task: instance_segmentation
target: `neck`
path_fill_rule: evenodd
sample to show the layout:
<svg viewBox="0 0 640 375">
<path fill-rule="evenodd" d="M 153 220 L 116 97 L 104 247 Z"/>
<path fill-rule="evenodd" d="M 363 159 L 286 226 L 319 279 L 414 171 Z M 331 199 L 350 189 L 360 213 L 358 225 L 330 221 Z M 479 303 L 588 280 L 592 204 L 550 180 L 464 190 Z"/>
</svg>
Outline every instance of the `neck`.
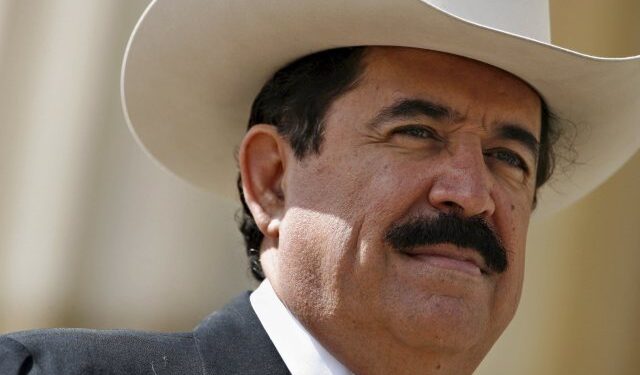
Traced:
<svg viewBox="0 0 640 375">
<path fill-rule="evenodd" d="M 325 325 L 320 319 L 313 322 L 302 322 L 307 328 L 326 349 L 355 374 L 364 375 L 378 375 L 389 374 L 408 375 L 422 374 L 426 375 L 433 374 L 443 375 L 448 374 L 471 374 L 480 363 L 487 351 L 474 349 L 457 352 L 441 349 L 435 346 L 425 347 L 413 347 L 371 327 L 337 327 L 334 323 Z"/>
</svg>

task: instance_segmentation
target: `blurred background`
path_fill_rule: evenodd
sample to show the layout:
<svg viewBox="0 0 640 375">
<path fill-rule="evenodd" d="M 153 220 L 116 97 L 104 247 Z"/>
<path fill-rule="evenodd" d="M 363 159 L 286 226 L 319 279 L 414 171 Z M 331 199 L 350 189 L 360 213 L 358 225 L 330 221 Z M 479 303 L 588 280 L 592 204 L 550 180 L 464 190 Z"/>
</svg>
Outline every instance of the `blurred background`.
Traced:
<svg viewBox="0 0 640 375">
<path fill-rule="evenodd" d="M 246 266 L 242 242 L 233 219 L 238 204 L 198 191 L 157 166 L 137 147 L 125 124 L 119 99 L 119 69 L 128 35 L 149 0 L 0 0 L 0 332 L 59 326 L 161 330 L 191 330 L 203 317 L 241 291 L 255 287 Z M 476 374 L 640 374 L 640 153 L 636 153 L 608 182 L 570 208 L 531 226 L 527 253 L 527 272 L 522 301 L 515 319 Z M 553 43 L 591 54 L 606 56 L 640 55 L 640 2 L 636 0 L 550 0 Z"/>
</svg>

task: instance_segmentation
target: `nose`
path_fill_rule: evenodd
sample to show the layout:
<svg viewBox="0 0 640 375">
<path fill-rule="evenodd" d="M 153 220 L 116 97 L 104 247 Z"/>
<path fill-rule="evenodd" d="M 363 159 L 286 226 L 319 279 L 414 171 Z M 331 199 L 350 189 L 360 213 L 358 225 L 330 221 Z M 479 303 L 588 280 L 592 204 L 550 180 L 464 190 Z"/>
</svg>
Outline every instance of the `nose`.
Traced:
<svg viewBox="0 0 640 375">
<path fill-rule="evenodd" d="M 464 144 L 460 144 L 453 147 L 449 147 L 437 174 L 434 179 L 428 194 L 430 204 L 442 212 L 455 213 L 468 217 L 478 216 L 489 217 L 495 212 L 495 202 L 492 195 L 494 184 L 493 177 L 485 163 L 481 145 L 468 142 Z"/>
</svg>

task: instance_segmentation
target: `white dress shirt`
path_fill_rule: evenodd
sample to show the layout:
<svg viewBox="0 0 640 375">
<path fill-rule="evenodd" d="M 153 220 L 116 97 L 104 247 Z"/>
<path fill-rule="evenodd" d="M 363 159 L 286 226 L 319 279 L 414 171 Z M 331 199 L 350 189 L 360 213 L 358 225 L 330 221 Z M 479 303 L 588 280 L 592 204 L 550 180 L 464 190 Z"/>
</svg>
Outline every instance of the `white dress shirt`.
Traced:
<svg viewBox="0 0 640 375">
<path fill-rule="evenodd" d="M 250 296 L 251 304 L 266 332 L 292 375 L 352 375 L 352 373 L 347 369 L 327 351 L 322 346 L 303 326 L 286 307 L 277 296 L 269 281 L 265 279 L 261 284 Z"/>
</svg>

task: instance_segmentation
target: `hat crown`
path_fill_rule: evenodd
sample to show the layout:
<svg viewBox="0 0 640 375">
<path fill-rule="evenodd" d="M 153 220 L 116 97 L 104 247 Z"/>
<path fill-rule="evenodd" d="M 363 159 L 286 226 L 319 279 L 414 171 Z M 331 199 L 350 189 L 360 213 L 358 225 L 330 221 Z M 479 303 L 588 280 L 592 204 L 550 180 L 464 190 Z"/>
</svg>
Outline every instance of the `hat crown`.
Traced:
<svg viewBox="0 0 640 375">
<path fill-rule="evenodd" d="M 425 1 L 430 4 L 468 21 L 540 41 L 550 44 L 550 29 L 549 2 L 544 0 L 427 0 Z"/>
</svg>

